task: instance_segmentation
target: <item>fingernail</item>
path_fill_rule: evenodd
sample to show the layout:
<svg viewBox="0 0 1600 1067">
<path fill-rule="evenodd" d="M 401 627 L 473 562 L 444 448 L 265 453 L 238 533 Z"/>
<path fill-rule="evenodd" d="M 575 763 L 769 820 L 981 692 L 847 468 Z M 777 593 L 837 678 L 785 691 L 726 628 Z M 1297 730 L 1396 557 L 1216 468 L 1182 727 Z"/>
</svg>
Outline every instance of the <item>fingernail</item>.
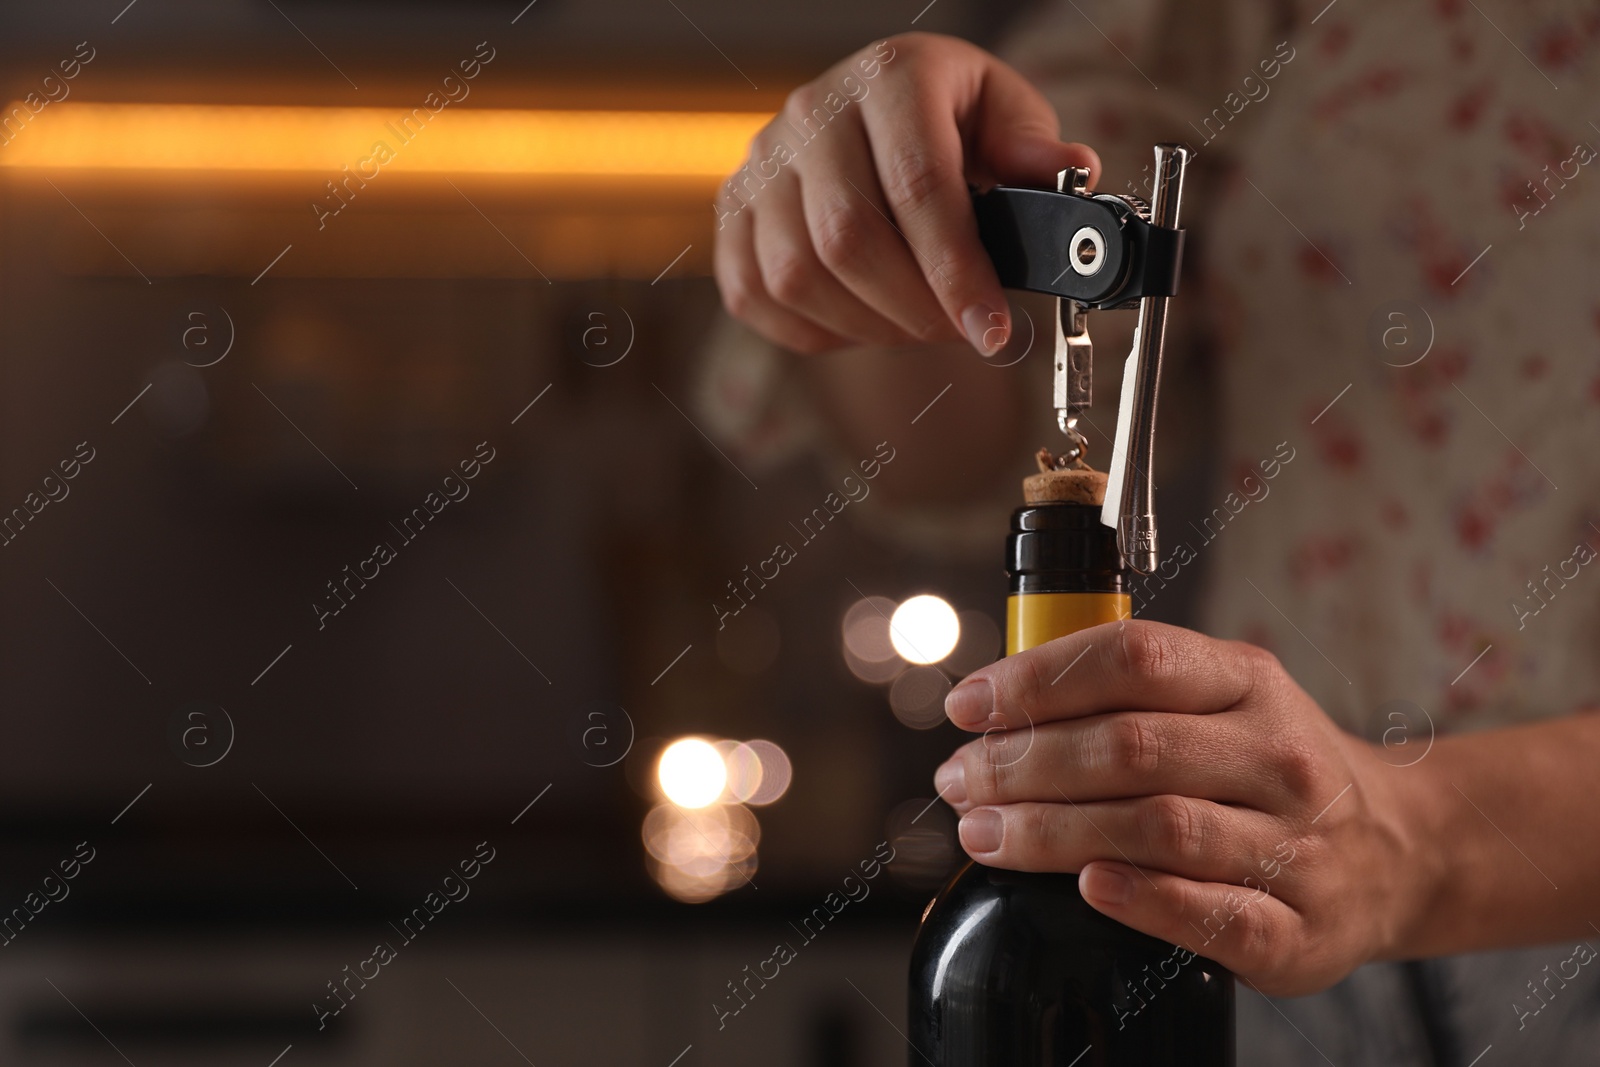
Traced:
<svg viewBox="0 0 1600 1067">
<path fill-rule="evenodd" d="M 1134 888 L 1132 879 L 1118 869 L 1095 865 L 1084 868 L 1080 876 L 1080 891 L 1086 900 L 1111 905 L 1123 905 L 1132 898 Z"/>
<path fill-rule="evenodd" d="M 979 809 L 964 815 L 959 824 L 959 837 L 964 848 L 970 852 L 990 853 L 996 851 L 1001 845 L 1003 821 L 1000 813 L 992 809 Z"/>
<path fill-rule="evenodd" d="M 975 728 L 987 721 L 993 709 L 993 690 L 987 679 L 979 678 L 962 682 L 949 693 L 945 702 L 946 715 L 956 725 L 966 728 Z"/>
<path fill-rule="evenodd" d="M 981 353 L 986 356 L 994 354 L 1008 339 L 1009 327 L 1005 316 L 982 304 L 973 304 L 962 312 L 962 323 L 969 342 Z"/>
<path fill-rule="evenodd" d="M 953 806 L 965 803 L 968 799 L 965 784 L 964 762 L 960 757 L 943 764 L 935 773 L 934 781 L 940 795 L 946 803 Z"/>
</svg>

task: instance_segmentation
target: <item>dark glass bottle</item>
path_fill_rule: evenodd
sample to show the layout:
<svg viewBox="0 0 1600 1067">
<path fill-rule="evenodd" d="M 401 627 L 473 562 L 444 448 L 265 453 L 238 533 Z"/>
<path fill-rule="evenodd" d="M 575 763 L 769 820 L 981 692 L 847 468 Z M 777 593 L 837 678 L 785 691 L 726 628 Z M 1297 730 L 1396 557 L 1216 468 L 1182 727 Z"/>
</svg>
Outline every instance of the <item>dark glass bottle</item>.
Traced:
<svg viewBox="0 0 1600 1067">
<path fill-rule="evenodd" d="M 1110 920 L 1082 901 L 1075 874 L 1011 872 L 972 863 L 941 891 L 924 913 L 912 953 L 909 1004 L 910 1063 L 915 1067 L 1060 1067 L 1232 1067 L 1235 1061 L 1233 976 L 1217 964 Z M 1101 525 L 1098 505 L 1049 502 L 1017 509 L 1007 542 L 1008 600 L 1008 655 L 1080 629 L 1131 615 L 1113 529 Z"/>
</svg>

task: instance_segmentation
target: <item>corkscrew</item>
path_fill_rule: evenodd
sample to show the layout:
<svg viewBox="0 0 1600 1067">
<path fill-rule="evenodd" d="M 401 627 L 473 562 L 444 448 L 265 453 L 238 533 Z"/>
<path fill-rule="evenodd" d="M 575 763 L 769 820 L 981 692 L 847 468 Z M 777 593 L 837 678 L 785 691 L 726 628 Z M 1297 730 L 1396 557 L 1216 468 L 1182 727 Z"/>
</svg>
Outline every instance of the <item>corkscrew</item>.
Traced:
<svg viewBox="0 0 1600 1067">
<path fill-rule="evenodd" d="M 1087 442 L 1077 424 L 1092 399 L 1092 348 L 1087 319 L 1088 311 L 1139 308 L 1133 350 L 1125 362 L 1115 437 L 1101 522 L 1117 530 L 1119 550 L 1128 569 L 1144 575 L 1154 571 L 1160 558 L 1153 502 L 1153 448 L 1168 299 L 1177 294 L 1184 239 L 1178 220 L 1184 173 L 1191 153 L 1184 145 L 1162 144 L 1155 146 L 1155 180 L 1150 201 L 1129 195 L 1088 192 L 1085 167 L 1060 171 L 1055 191 L 1001 186 L 972 196 L 981 239 L 1004 286 L 1056 296 L 1053 402 L 1059 426 L 1070 444 L 1057 461 L 1062 466 L 1081 465 Z"/>
</svg>

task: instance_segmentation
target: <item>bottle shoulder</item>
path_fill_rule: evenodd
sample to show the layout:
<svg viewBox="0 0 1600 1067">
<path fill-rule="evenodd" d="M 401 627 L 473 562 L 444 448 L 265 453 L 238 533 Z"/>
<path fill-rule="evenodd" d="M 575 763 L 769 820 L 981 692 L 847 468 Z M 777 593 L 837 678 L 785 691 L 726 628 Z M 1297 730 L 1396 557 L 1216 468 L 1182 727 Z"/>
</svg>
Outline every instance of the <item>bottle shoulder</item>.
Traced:
<svg viewBox="0 0 1600 1067">
<path fill-rule="evenodd" d="M 1141 949 L 1147 951 L 1171 949 L 1166 943 L 1134 930 L 1098 912 L 1081 898 L 1076 874 L 1016 872 L 971 863 L 942 890 L 924 912 L 916 938 L 918 953 L 936 946 L 946 954 L 954 944 L 987 945 L 1009 954 L 1034 947 L 1041 953 L 1056 951 L 1066 944 L 1079 951 Z"/>
<path fill-rule="evenodd" d="M 1094 911 L 1078 894 L 1076 876 L 1009 872 L 973 864 L 947 885 L 926 911 L 913 948 L 908 988 L 909 1038 L 919 1055 L 911 1060 L 946 1067 L 969 1067 L 976 1064 L 1062 1065 L 1094 1047 L 1096 1064 L 1150 1067 L 1233 1067 L 1233 977 L 1209 960 L 1133 930 Z"/>
</svg>

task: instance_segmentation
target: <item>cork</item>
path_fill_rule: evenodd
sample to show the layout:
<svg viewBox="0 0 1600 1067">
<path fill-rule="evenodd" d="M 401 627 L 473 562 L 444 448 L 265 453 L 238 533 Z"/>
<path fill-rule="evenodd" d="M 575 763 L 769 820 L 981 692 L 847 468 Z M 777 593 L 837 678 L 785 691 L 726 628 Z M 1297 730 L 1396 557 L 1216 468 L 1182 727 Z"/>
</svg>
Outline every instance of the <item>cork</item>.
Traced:
<svg viewBox="0 0 1600 1067">
<path fill-rule="evenodd" d="M 1023 480 L 1023 493 L 1026 504 L 1058 502 L 1103 505 L 1107 484 L 1107 475 L 1103 472 L 1087 469 L 1066 469 L 1033 474 Z"/>
<path fill-rule="evenodd" d="M 1091 469 L 1079 459 L 1076 465 L 1062 469 L 1055 465 L 1060 461 L 1047 449 L 1041 449 L 1036 456 L 1041 471 L 1023 479 L 1023 493 L 1026 504 L 1054 503 L 1103 504 L 1108 480 L 1105 473 Z"/>
</svg>

